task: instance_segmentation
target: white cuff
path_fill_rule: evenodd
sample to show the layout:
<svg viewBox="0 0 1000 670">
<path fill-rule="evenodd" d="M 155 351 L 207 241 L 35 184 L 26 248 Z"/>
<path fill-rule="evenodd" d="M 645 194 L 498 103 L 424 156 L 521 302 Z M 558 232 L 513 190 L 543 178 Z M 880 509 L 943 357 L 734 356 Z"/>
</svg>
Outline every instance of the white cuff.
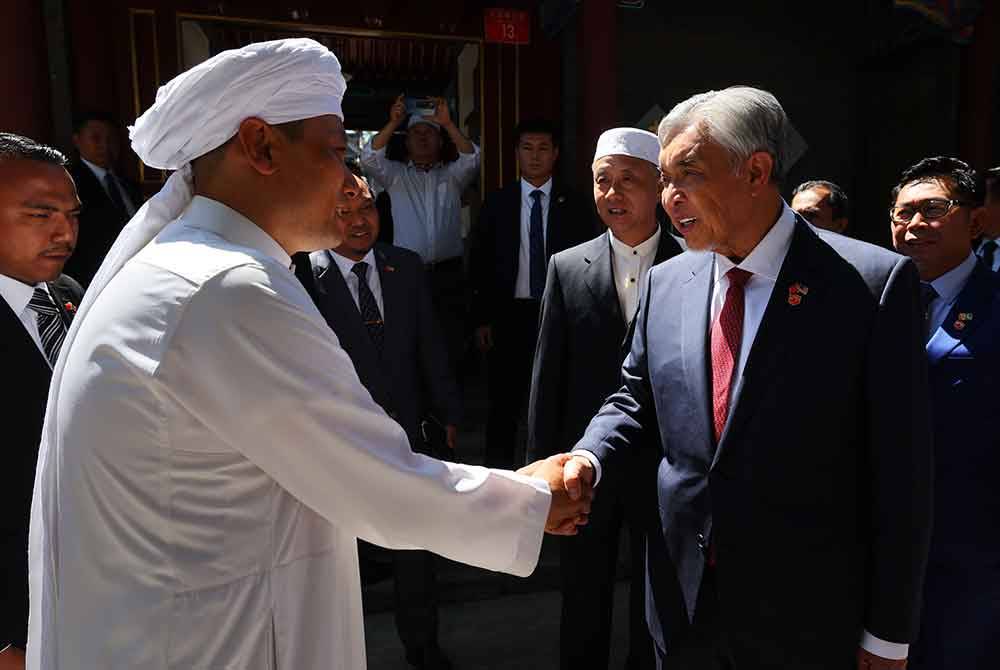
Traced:
<svg viewBox="0 0 1000 670">
<path fill-rule="evenodd" d="M 909 644 L 889 642 L 875 637 L 865 629 L 861 642 L 861 647 L 873 655 L 892 660 L 908 659 Z"/>
<path fill-rule="evenodd" d="M 592 465 L 595 471 L 595 475 L 594 486 L 596 487 L 600 480 L 601 479 L 602 471 L 601 463 L 595 454 L 588 450 L 582 449 L 573 449 L 570 453 L 587 458 Z"/>
</svg>

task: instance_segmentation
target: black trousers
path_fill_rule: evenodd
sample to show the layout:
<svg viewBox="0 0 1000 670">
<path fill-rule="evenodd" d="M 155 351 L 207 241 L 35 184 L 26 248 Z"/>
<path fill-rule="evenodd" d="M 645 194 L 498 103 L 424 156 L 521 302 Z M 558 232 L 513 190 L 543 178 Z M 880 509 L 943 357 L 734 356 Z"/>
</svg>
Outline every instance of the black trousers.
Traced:
<svg viewBox="0 0 1000 670">
<path fill-rule="evenodd" d="M 560 667 L 564 670 L 608 670 L 615 581 L 620 532 L 627 526 L 631 556 L 628 617 L 629 649 L 625 669 L 630 670 L 650 670 L 654 667 L 653 643 L 649 634 L 645 614 L 645 544 L 642 524 L 636 515 L 639 501 L 628 488 L 607 482 L 609 487 L 598 491 L 588 523 L 576 536 L 562 538 L 561 545 L 562 604 L 560 630 Z"/>
<path fill-rule="evenodd" d="M 731 651 L 722 626 L 715 570 L 706 566 L 698 598 L 693 622 L 682 624 L 686 629 L 673 631 L 668 651 L 654 645 L 656 656 L 657 670 L 673 670 L 677 668 L 688 670 L 734 670 Z"/>
<path fill-rule="evenodd" d="M 393 551 L 395 610 L 395 620 L 399 636 L 408 654 L 418 654 L 422 650 L 438 645 L 438 610 L 435 557 L 432 553 L 420 550 L 399 550 Z"/>
<path fill-rule="evenodd" d="M 525 444 L 516 443 L 518 421 L 526 405 L 530 389 L 532 368 L 538 331 L 540 301 L 528 299 L 516 299 L 510 301 L 498 314 L 493 325 L 494 348 L 488 354 L 488 385 L 489 405 L 487 421 L 484 464 L 489 467 L 508 469 L 519 467 L 524 463 Z"/>
<path fill-rule="evenodd" d="M 425 264 L 425 271 L 427 276 L 433 303 L 447 348 L 451 369 L 457 376 L 463 358 L 466 340 L 468 303 L 467 287 L 462 258 L 457 257 L 440 262 Z"/>
</svg>

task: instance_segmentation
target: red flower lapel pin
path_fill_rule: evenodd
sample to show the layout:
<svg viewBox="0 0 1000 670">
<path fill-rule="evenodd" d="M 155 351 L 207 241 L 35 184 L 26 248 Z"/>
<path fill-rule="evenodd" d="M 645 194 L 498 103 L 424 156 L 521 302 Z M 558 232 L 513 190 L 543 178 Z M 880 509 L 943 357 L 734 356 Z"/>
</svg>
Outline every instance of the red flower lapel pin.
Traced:
<svg viewBox="0 0 1000 670">
<path fill-rule="evenodd" d="M 64 306 L 64 307 L 69 314 L 75 313 L 76 309 L 76 306 L 71 302 L 66 302 Z"/>
<path fill-rule="evenodd" d="M 962 312 L 957 315 L 957 319 L 954 323 L 953 326 L 955 330 L 963 330 L 966 326 L 966 322 L 973 319 L 973 312 Z"/>
<path fill-rule="evenodd" d="M 395 267 L 390 265 L 385 265 L 383 269 L 387 272 L 393 272 L 395 271 Z"/>
<path fill-rule="evenodd" d="M 809 291 L 808 287 L 798 282 L 796 282 L 789 287 L 789 293 L 787 301 L 789 305 L 796 306 L 800 304 Z"/>
</svg>

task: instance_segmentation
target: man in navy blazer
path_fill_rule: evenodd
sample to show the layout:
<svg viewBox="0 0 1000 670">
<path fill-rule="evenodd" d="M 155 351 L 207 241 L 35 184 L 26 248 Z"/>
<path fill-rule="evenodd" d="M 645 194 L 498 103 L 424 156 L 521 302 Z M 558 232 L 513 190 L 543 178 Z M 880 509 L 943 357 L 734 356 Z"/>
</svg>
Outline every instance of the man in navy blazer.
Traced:
<svg viewBox="0 0 1000 670">
<path fill-rule="evenodd" d="M 347 178 L 334 218 L 344 241 L 337 249 L 311 253 L 307 264 L 298 255 L 295 270 L 352 361 L 360 379 L 375 401 L 407 431 L 412 450 L 436 456 L 421 431 L 422 420 L 431 412 L 444 427 L 446 447 L 454 449 L 462 402 L 448 359 L 445 342 L 434 311 L 422 261 L 415 252 L 377 243 L 379 220 L 372 195 L 362 178 Z M 438 645 L 438 620 L 434 556 L 427 551 L 392 551 L 395 576 L 396 625 L 410 664 L 416 668 L 443 670 L 452 667 Z"/>
<path fill-rule="evenodd" d="M 925 585 L 920 632 L 911 659 L 911 669 L 1000 668 L 1000 536 L 993 530 L 1000 511 L 1000 492 L 995 479 L 1000 467 L 1000 434 L 990 423 L 1000 396 L 1000 277 L 972 251 L 972 241 L 981 235 L 984 224 L 983 189 L 977 173 L 966 164 L 954 158 L 938 157 L 922 160 L 905 171 L 893 192 L 890 225 L 895 248 L 913 259 L 920 274 L 925 311 L 935 458 L 935 518 Z"/>
<path fill-rule="evenodd" d="M 919 321 L 916 270 L 909 258 L 810 226 L 785 205 L 778 187 L 788 168 L 789 121 L 772 94 L 746 86 L 699 94 L 675 106 L 658 128 L 664 207 L 691 249 L 649 272 L 620 391 L 610 397 L 586 430 L 564 472 L 573 491 L 624 472 L 623 462 L 654 449 L 657 527 L 647 534 L 647 616 L 660 668 L 902 668 L 915 632 L 931 522 L 931 453 L 926 372 Z"/>
</svg>

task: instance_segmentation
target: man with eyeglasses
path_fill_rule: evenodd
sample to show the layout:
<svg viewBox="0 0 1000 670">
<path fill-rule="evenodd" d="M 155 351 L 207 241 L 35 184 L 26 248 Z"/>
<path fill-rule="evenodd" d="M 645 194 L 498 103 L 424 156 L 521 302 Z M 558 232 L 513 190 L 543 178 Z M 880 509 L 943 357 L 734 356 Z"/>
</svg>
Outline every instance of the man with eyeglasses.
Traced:
<svg viewBox="0 0 1000 670">
<path fill-rule="evenodd" d="M 995 485 L 995 474 L 1000 468 L 1000 434 L 983 420 L 995 413 L 1000 383 L 1000 278 L 972 253 L 972 241 L 981 233 L 984 221 L 982 184 L 973 168 L 955 158 L 937 157 L 924 159 L 906 170 L 894 190 L 890 215 L 893 244 L 898 251 L 913 258 L 921 278 L 936 468 L 934 524 L 924 590 L 924 604 L 919 637 L 911 653 L 910 670 L 1000 667 L 1000 536 L 993 529 L 1000 510 L 1000 488 Z"/>
<path fill-rule="evenodd" d="M 976 253 L 991 270 L 995 272 L 1000 271 L 1000 165 L 987 171 L 985 175 L 985 199 L 982 216 L 983 220 L 983 227 L 980 239 L 976 243 Z"/>
</svg>

